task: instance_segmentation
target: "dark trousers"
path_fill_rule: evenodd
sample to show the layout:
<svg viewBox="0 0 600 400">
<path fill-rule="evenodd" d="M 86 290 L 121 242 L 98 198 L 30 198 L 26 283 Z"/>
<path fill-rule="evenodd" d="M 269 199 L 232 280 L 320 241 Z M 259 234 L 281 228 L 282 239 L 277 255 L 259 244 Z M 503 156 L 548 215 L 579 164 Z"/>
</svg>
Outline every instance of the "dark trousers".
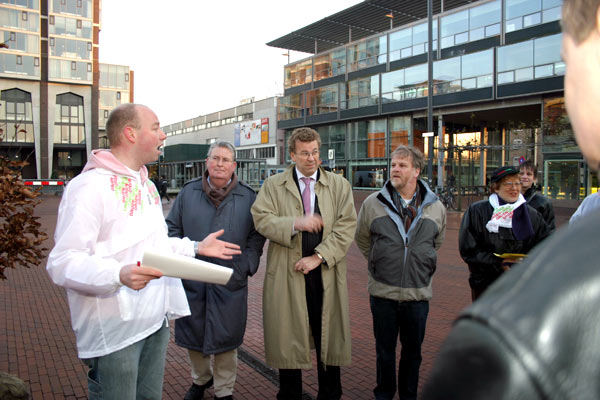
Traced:
<svg viewBox="0 0 600 400">
<path fill-rule="evenodd" d="M 306 298 L 309 322 L 315 345 L 317 358 L 318 378 L 318 383 L 319 387 L 317 400 L 337 400 L 341 398 L 342 392 L 339 366 L 334 366 L 324 365 L 321 361 L 321 324 L 323 297 L 323 288 L 321 272 L 321 267 L 318 267 L 305 276 L 306 288 Z M 282 400 L 300 400 L 302 397 L 302 378 L 300 369 L 280 369 L 280 389 L 277 395 L 277 399 Z"/>
<path fill-rule="evenodd" d="M 417 392 L 419 376 L 419 370 L 422 359 L 421 352 L 421 346 L 424 338 L 429 305 L 428 301 L 418 301 L 402 302 L 370 296 L 370 302 L 373 319 L 374 333 L 376 344 L 376 351 L 377 385 L 374 391 L 375 399 L 392 399 L 396 391 L 396 345 L 399 336 L 401 345 L 401 354 L 398 369 L 398 375 L 397 386 L 400 400 L 411 399 L 417 399 Z"/>
</svg>

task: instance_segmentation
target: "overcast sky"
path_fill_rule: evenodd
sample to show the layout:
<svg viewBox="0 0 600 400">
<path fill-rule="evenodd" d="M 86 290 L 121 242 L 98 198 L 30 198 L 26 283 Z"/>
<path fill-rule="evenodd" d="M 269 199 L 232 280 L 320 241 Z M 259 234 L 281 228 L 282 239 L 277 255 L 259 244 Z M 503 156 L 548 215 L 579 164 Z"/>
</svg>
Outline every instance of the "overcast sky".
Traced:
<svg viewBox="0 0 600 400">
<path fill-rule="evenodd" d="M 159 0 L 102 0 L 100 44 L 100 62 L 129 66 L 134 72 L 134 101 L 148 106 L 156 112 L 163 126 L 236 106 L 243 99 L 253 97 L 257 100 L 283 93 L 283 68 L 287 61 L 286 50 L 266 46 L 266 43 L 360 2 L 360 0 L 305 0 L 298 2 L 257 0 L 253 1 Z M 291 61 L 306 58 L 308 54 L 291 51 Z"/>
</svg>

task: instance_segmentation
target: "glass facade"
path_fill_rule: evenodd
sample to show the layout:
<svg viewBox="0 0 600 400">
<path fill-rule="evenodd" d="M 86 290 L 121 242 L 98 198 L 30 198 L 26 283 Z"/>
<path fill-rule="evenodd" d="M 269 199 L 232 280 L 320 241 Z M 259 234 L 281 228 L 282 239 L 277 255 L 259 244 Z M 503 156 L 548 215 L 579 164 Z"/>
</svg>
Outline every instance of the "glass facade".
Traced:
<svg viewBox="0 0 600 400">
<path fill-rule="evenodd" d="M 463 195 L 474 196 L 470 201 L 480 200 L 486 192 L 487 177 L 492 170 L 502 165 L 532 160 L 540 167 L 540 177 L 545 193 L 557 200 L 576 200 L 597 189 L 598 180 L 590 174 L 575 142 L 564 108 L 563 90 L 560 82 L 566 68 L 560 56 L 562 36 L 555 21 L 560 20 L 561 0 L 482 0 L 439 14 L 433 18 L 433 87 L 434 121 L 439 117 L 440 124 L 434 123 L 433 131 L 442 135 L 422 137 L 428 131 L 425 99 L 428 95 L 427 32 L 427 21 L 422 20 L 359 40 L 286 67 L 286 78 L 294 71 L 296 79 L 286 79 L 286 89 L 305 84 L 308 89 L 284 97 L 279 101 L 278 121 L 290 121 L 285 126 L 313 125 L 323 137 L 321 157 L 326 165 L 338 167 L 355 188 L 379 188 L 388 177 L 389 154 L 400 144 L 409 144 L 421 149 L 433 164 L 433 187 L 442 184 L 451 176 Z M 334 99 L 337 92 L 339 109 L 337 118 L 327 125 L 324 119 L 301 119 L 335 109 Z M 346 80 L 336 79 L 338 85 L 317 88 L 311 82 L 343 75 Z M 376 66 L 377 73 L 355 72 Z M 546 24 L 512 36 L 515 31 Z M 433 144 L 433 153 L 429 154 L 429 146 Z"/>
<path fill-rule="evenodd" d="M 284 87 L 288 88 L 301 85 L 312 82 L 312 59 L 289 66 L 285 66 L 285 76 Z"/>
<path fill-rule="evenodd" d="M 284 120 L 295 119 L 303 117 L 303 94 L 301 93 L 285 96 L 279 99 L 278 104 L 278 120 Z"/>
<path fill-rule="evenodd" d="M 560 20 L 561 14 L 562 0 L 505 0 L 506 8 L 506 18 L 505 29 L 507 33 L 543 23 Z"/>
<path fill-rule="evenodd" d="M 92 54 L 93 46 L 92 38 L 93 30 L 92 12 L 93 12 L 92 0 L 51 0 L 48 19 L 49 43 L 49 80 L 67 80 L 92 82 L 93 74 Z"/>
<path fill-rule="evenodd" d="M 496 0 L 488 3 L 445 16 L 441 17 L 441 48 L 445 48 L 490 37 L 499 35 L 501 30 L 501 4 L 500 0 Z"/>
<path fill-rule="evenodd" d="M 428 42 L 427 23 L 423 23 L 397 31 L 393 32 L 389 34 L 389 60 L 393 61 L 422 54 L 428 51 Z M 437 50 L 437 19 L 432 21 L 433 29 L 433 51 Z"/>
<path fill-rule="evenodd" d="M 99 84 L 100 88 L 99 105 L 100 110 L 99 115 L 99 127 L 104 128 L 110 111 L 119 105 L 130 102 L 130 69 L 126 66 L 107 64 L 99 64 L 100 74 Z"/>
<path fill-rule="evenodd" d="M 336 112 L 338 108 L 338 85 L 336 84 L 331 85 L 316 89 L 306 92 L 306 108 L 308 112 L 308 115 L 317 115 L 332 112 Z"/>
<path fill-rule="evenodd" d="M 385 35 L 377 38 L 367 39 L 348 46 L 347 49 L 348 71 L 350 72 L 384 63 L 387 61 L 387 36 Z"/>
<path fill-rule="evenodd" d="M 39 79 L 41 75 L 40 68 L 40 24 L 39 3 L 36 1 L 0 1 L 0 41 L 8 47 L 0 49 L 0 74 L 8 75 L 12 75 L 17 77 Z M 19 9 L 8 8 L 10 6 L 18 6 Z"/>
<path fill-rule="evenodd" d="M 565 65 L 561 58 L 560 54 L 562 34 L 557 34 L 497 48 L 497 80 L 499 85 L 509 83 L 519 82 L 536 79 L 554 76 L 564 75 L 565 69 Z"/>
<path fill-rule="evenodd" d="M 324 55 L 320 55 L 314 59 L 314 80 L 317 81 L 327 78 L 345 74 L 346 70 L 346 53 L 345 49 L 338 49 Z"/>
<path fill-rule="evenodd" d="M 349 109 L 379 104 L 379 75 L 369 77 L 356 79 L 348 82 L 342 85 L 342 92 L 343 96 L 340 100 L 340 109 Z"/>
</svg>

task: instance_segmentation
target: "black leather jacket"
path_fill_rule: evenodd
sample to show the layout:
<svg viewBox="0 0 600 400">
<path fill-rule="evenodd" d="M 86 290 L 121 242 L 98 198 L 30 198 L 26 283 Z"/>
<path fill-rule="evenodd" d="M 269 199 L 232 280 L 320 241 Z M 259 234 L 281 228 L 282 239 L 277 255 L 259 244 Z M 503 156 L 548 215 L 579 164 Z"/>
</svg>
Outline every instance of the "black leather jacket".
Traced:
<svg viewBox="0 0 600 400">
<path fill-rule="evenodd" d="M 536 209 L 542 216 L 551 231 L 554 231 L 556 228 L 555 223 L 555 219 L 552 202 L 545 196 L 540 193 L 536 191 L 535 187 L 533 185 L 523 195 L 527 202 L 527 204 Z"/>
<path fill-rule="evenodd" d="M 513 253 L 527 254 L 536 245 L 548 236 L 550 232 L 542 217 L 536 210 L 528 205 L 528 209 L 533 229 L 534 235 L 525 240 L 516 240 L 511 229 L 500 227 L 498 233 L 491 233 L 485 228 L 493 213 L 493 208 L 487 199 L 471 204 L 464 215 L 461 224 L 459 235 L 459 248 L 461 256 L 468 265 L 470 273 L 469 282 L 471 288 L 483 290 L 499 277 L 503 272 L 501 265 L 502 259 L 493 254 Z"/>
<path fill-rule="evenodd" d="M 439 354 L 424 390 L 424 400 L 452 399 L 487 400 L 541 399 L 600 400 L 600 271 L 598 257 L 598 227 L 600 223 L 600 212 L 596 212 L 576 226 L 563 228 L 529 254 L 526 260 L 513 268 L 487 290 L 480 299 L 461 313 Z"/>
</svg>

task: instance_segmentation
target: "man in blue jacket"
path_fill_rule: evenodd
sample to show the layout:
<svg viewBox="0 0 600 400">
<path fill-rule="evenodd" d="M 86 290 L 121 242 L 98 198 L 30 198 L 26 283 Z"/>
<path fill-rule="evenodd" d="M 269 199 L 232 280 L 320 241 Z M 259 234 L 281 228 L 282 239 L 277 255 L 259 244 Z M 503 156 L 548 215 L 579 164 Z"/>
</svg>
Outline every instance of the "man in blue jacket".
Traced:
<svg viewBox="0 0 600 400">
<path fill-rule="evenodd" d="M 235 383 L 237 366 L 237 348 L 242 344 L 247 318 L 247 279 L 257 271 L 265 239 L 255 230 L 250 210 L 256 196 L 254 190 L 244 183 L 238 180 L 236 174 L 235 149 L 229 142 L 217 141 L 210 146 L 206 162 L 207 170 L 203 176 L 186 183 L 176 199 L 167 219 L 170 236 L 189 237 L 193 240 L 200 240 L 215 231 L 223 229 L 225 240 L 239 245 L 243 251 L 243 257 L 236 256 L 227 261 L 204 257 L 198 258 L 234 269 L 232 277 L 226 286 L 186 280 L 182 280 L 192 315 L 181 319 L 175 324 L 175 340 L 177 344 L 188 349 L 191 364 L 193 383 L 184 399 L 203 399 L 205 390 L 214 384 L 215 399 L 231 399 Z M 211 354 L 214 359 L 214 371 L 211 367 Z"/>
<path fill-rule="evenodd" d="M 419 150 L 408 146 L 399 146 L 391 155 L 391 176 L 380 191 L 369 196 L 364 202 L 359 213 L 356 234 L 357 245 L 368 261 L 368 285 L 376 345 L 377 367 L 377 385 L 374 390 L 375 399 L 393 399 L 397 386 L 400 400 L 416 399 L 421 359 L 421 350 L 432 291 L 432 276 L 436 269 L 437 253 L 445 236 L 446 222 L 446 210 L 427 184 L 418 178 L 424 166 L 424 156 Z M 396 382 L 395 354 L 398 336 L 402 346 Z"/>
</svg>

